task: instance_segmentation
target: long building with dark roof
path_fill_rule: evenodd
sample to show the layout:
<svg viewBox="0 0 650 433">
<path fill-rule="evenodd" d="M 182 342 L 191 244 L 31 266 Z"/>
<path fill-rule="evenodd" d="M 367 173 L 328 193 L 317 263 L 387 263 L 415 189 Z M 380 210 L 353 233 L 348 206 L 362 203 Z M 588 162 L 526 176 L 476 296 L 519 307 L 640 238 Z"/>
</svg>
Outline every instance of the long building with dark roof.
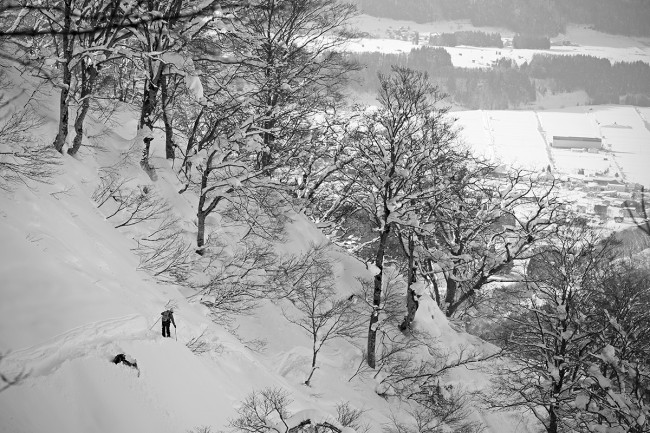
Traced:
<svg viewBox="0 0 650 433">
<path fill-rule="evenodd" d="M 571 149 L 575 148 L 588 149 L 600 149 L 603 147 L 602 143 L 602 139 L 598 137 L 585 137 L 563 136 L 553 136 L 553 140 L 552 147 L 557 148 L 566 148 Z"/>
</svg>

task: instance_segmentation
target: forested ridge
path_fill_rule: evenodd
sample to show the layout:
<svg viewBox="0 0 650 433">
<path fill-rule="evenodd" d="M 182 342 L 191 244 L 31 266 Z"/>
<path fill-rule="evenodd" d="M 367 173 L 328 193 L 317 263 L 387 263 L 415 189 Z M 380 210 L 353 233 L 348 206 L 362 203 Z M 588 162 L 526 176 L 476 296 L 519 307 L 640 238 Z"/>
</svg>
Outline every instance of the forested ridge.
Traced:
<svg viewBox="0 0 650 433">
<path fill-rule="evenodd" d="M 446 91 L 455 102 L 472 109 L 495 109 L 514 108 L 536 100 L 537 92 L 548 93 L 571 92 L 581 90 L 586 92 L 594 104 L 628 104 L 644 106 L 650 105 L 650 66 L 642 62 L 622 62 L 612 63 L 608 60 L 585 55 L 565 56 L 535 54 L 531 61 L 520 66 L 508 59 L 502 59 L 490 68 L 462 68 L 453 66 L 448 51 L 439 47 L 420 47 L 407 54 L 363 53 L 351 55 L 353 59 L 366 67 L 357 73 L 360 78 L 350 83 L 355 90 L 366 91 L 377 85 L 377 72 L 386 73 L 392 65 L 400 65 L 427 72 Z"/>
<path fill-rule="evenodd" d="M 374 16 L 414 21 L 421 23 L 440 20 L 469 19 L 476 26 L 490 26 L 505 27 L 517 32 L 553 36 L 564 31 L 568 23 L 584 24 L 605 32 L 619 34 L 641 36 L 650 36 L 650 3 L 643 0 L 458 0 L 355 0 L 362 12 Z"/>
</svg>

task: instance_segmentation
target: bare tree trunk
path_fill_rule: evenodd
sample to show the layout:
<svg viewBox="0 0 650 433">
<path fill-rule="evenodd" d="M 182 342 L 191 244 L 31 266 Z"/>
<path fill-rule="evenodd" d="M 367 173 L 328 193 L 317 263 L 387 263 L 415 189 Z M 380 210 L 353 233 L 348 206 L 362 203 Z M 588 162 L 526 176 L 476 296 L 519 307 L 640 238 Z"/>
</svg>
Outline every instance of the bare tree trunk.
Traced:
<svg viewBox="0 0 650 433">
<path fill-rule="evenodd" d="M 143 138 L 144 147 L 140 164 L 145 170 L 151 170 L 149 159 L 150 145 L 153 138 L 151 135 L 153 132 L 154 120 L 153 116 L 157 101 L 157 96 L 160 85 L 160 81 L 162 74 L 162 64 L 154 64 L 154 61 L 150 60 L 149 72 L 150 76 L 147 78 L 144 91 L 139 129 L 148 128 L 147 134 Z"/>
<path fill-rule="evenodd" d="M 263 138 L 263 148 L 258 158 L 258 169 L 263 169 L 271 164 L 272 161 L 273 143 L 275 139 L 275 134 L 270 131 L 275 127 L 276 121 L 274 120 L 266 120 L 263 125 L 264 129 Z"/>
<path fill-rule="evenodd" d="M 450 276 L 446 276 L 445 279 L 446 284 L 445 307 L 445 312 L 447 317 L 451 317 L 451 316 L 455 311 L 456 307 L 454 307 L 455 303 L 454 303 L 456 296 L 457 288 L 458 284 L 456 280 Z"/>
<path fill-rule="evenodd" d="M 75 130 L 75 136 L 72 147 L 67 150 L 68 154 L 72 156 L 76 155 L 82 144 L 83 134 L 83 127 L 90 105 L 90 96 L 92 93 L 97 74 L 97 69 L 91 65 L 87 68 L 82 68 L 81 77 L 81 106 L 77 113 L 74 126 Z"/>
<path fill-rule="evenodd" d="M 371 368 L 375 368 L 376 364 L 376 345 L 377 325 L 379 321 L 379 317 L 381 306 L 381 302 L 383 275 L 383 266 L 385 251 L 390 230 L 390 225 L 386 224 L 381 234 L 375 262 L 375 266 L 380 270 L 374 277 L 373 308 L 370 319 L 367 342 L 367 360 L 368 364 Z"/>
<path fill-rule="evenodd" d="M 175 159 L 175 144 L 173 140 L 173 121 L 172 117 L 168 111 L 171 98 L 169 86 L 171 81 L 175 79 L 170 76 L 163 76 L 161 80 L 161 92 L 162 116 L 164 124 L 166 141 L 165 150 L 166 159 Z"/>
<path fill-rule="evenodd" d="M 416 282 L 416 270 L 414 264 L 414 241 L 412 232 L 409 236 L 408 245 L 408 269 L 407 280 L 408 278 L 407 287 L 406 300 L 407 314 L 404 318 L 403 322 L 399 325 L 399 329 L 403 331 L 410 327 L 418 308 L 419 304 L 417 300 L 417 295 L 412 287 L 412 283 Z"/>
<path fill-rule="evenodd" d="M 549 424 L 547 428 L 547 433 L 557 433 L 558 431 L 558 421 L 556 411 L 554 406 L 551 406 L 549 410 Z"/>
<path fill-rule="evenodd" d="M 199 199 L 198 209 L 197 216 L 197 248 L 196 252 L 200 255 L 203 255 L 203 247 L 205 244 L 205 221 L 208 214 L 204 209 L 206 199 L 205 195 L 201 192 Z M 206 176 L 203 177 L 205 180 Z M 205 181 L 201 184 L 206 183 Z"/>
<path fill-rule="evenodd" d="M 196 252 L 200 255 L 203 255 L 203 247 L 205 243 L 205 220 L 207 215 L 200 211 L 197 215 L 197 248 Z"/>
<path fill-rule="evenodd" d="M 316 336 L 314 334 L 313 339 L 313 348 L 312 359 L 311 370 L 309 375 L 305 382 L 304 382 L 306 386 L 310 386 L 310 382 L 316 370 L 316 363 L 318 351 L 316 348 L 317 342 Z"/>
<path fill-rule="evenodd" d="M 208 201 L 206 190 L 210 173 L 209 168 L 203 172 L 201 180 L 201 189 L 198 206 L 197 215 L 197 254 L 202 255 L 204 254 L 203 248 L 205 244 L 205 225 L 206 219 L 221 201 L 225 197 L 221 196 L 217 196 Z M 207 162 L 207 166 L 210 166 L 214 153 L 212 153 Z M 225 192 L 227 193 L 232 192 L 232 188 Z M 206 208 L 206 202 L 209 202 Z"/>
<path fill-rule="evenodd" d="M 69 97 L 72 81 L 72 74 L 70 69 L 73 53 L 74 36 L 70 34 L 72 23 L 72 0 L 66 0 L 64 3 L 64 18 L 63 31 L 61 36 L 63 56 L 64 61 L 62 65 L 63 79 L 62 87 L 60 92 L 59 109 L 60 109 L 58 131 L 53 144 L 54 148 L 62 154 L 63 148 L 67 140 L 69 121 Z"/>
<path fill-rule="evenodd" d="M 420 263 L 422 267 L 422 271 L 421 276 L 425 281 L 433 287 L 434 296 L 437 305 L 442 309 L 440 289 L 437 280 L 434 266 L 435 264 L 432 259 L 428 258 L 424 258 Z M 429 249 L 425 242 L 424 249 Z M 421 242 L 423 240 L 420 238 Z"/>
<path fill-rule="evenodd" d="M 458 309 L 458 307 L 465 303 L 469 299 L 474 296 L 477 291 L 489 280 L 489 277 L 483 274 L 479 279 L 474 282 L 471 287 L 459 296 L 457 300 L 453 298 L 447 303 L 446 317 L 452 317 Z M 452 284 L 455 296 L 457 290 L 458 284 L 456 280 L 453 280 Z M 500 270 L 503 266 L 495 267 L 493 271 L 496 272 Z M 449 281 L 447 283 L 449 286 Z"/>
</svg>

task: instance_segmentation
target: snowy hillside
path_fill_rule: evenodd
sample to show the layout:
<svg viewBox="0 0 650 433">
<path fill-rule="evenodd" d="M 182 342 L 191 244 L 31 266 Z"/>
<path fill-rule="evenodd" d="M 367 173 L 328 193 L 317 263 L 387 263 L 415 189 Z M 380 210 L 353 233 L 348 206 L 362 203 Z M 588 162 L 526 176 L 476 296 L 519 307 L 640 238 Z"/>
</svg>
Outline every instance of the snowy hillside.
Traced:
<svg viewBox="0 0 650 433">
<path fill-rule="evenodd" d="M 348 402 L 355 409 L 366 411 L 361 420 L 377 433 L 398 409 L 375 393 L 376 380 L 353 378 L 361 357 L 361 349 L 341 340 L 325 346 L 310 388 L 302 384 L 310 370 L 311 350 L 309 335 L 285 320 L 278 305 L 266 301 L 250 316 L 240 318 L 229 327 L 216 323 L 200 302 L 187 302 L 188 288 L 161 283 L 140 267 L 135 238 L 150 226 L 118 227 L 92 197 L 104 168 L 116 166 L 134 188 L 149 188 L 172 205 L 172 212 L 186 221 L 194 220 L 193 200 L 176 192 L 182 188 L 160 149 L 154 147 L 152 162 L 159 172 L 155 183 L 136 165 L 123 159 L 133 151 L 136 115 L 124 108 L 109 123 L 94 117 L 89 123 L 89 135 L 96 147 L 84 147 L 77 158 L 57 155 L 59 173 L 47 184 L 17 185 L 13 191 L 0 191 L 0 273 L 1 277 L 0 332 L 1 372 L 10 378 L 25 372 L 25 380 L 0 392 L 0 433 L 64 432 L 68 433 L 185 432 L 204 427 L 214 432 L 224 430 L 248 393 L 273 386 L 285 389 L 293 401 L 289 408 L 296 423 L 307 417 L 336 420 L 337 405 Z M 424 297 L 416 317 L 416 326 L 429 331 L 448 350 L 482 344 L 478 339 L 453 330 L 431 298 Z M 276 246 L 281 253 L 294 254 L 327 240 L 303 215 L 292 213 L 287 242 Z M 364 263 L 342 252 L 333 252 L 338 294 L 345 297 L 357 288 L 357 277 L 372 278 Z M 51 107 L 56 106 L 55 92 L 42 87 L 33 95 L 38 102 L 36 113 L 45 123 L 30 131 L 34 139 L 49 142 L 55 128 Z M 494 433 L 524 431 L 518 415 L 474 414 Z M 177 327 L 169 340 L 160 335 L 160 313 L 168 305 L 175 305 Z M 451 382 L 479 386 L 487 379 L 459 371 L 448 378 Z M 137 361 L 139 371 L 109 362 L 120 352 Z M 35 87 L 16 76 L 16 89 L 27 89 L 14 103 L 24 103 Z M 199 336 L 205 344 L 205 353 L 195 354 L 185 345 Z M 185 227 L 189 237 L 192 226 Z"/>
<path fill-rule="evenodd" d="M 501 433 L 646 431 L 650 418 L 646 350 L 650 342 L 650 271 L 641 259 L 650 230 L 647 213 L 649 176 L 650 111 L 632 106 L 583 106 L 553 111 L 540 108 L 563 106 L 565 100 L 644 104 L 649 64 L 609 65 L 605 60 L 589 58 L 586 65 L 608 64 L 606 80 L 586 77 L 599 67 L 573 68 L 579 87 L 551 77 L 527 75 L 508 61 L 490 70 L 456 69 L 451 66 L 489 66 L 505 56 L 521 64 L 539 51 L 457 48 L 431 50 L 451 75 L 436 76 L 420 71 L 418 56 L 367 54 L 378 66 L 372 105 L 347 92 L 369 90 L 351 85 L 364 73 L 345 51 L 409 51 L 414 44 L 379 37 L 420 38 L 435 32 L 470 28 L 459 21 L 388 32 L 387 23 L 349 43 L 356 7 L 340 0 L 261 0 L 254 3 L 191 0 L 142 2 L 29 0 L 0 4 L 0 386 L 0 433 Z M 602 58 L 648 61 L 650 40 L 607 37 L 572 28 L 565 40 L 558 40 L 541 63 L 583 63 L 575 54 L 592 54 Z M 454 101 L 466 107 L 528 107 L 528 111 L 449 111 L 439 85 L 463 90 Z M 623 242 L 610 242 L 612 231 L 631 227 Z M 487 35 L 488 45 L 501 46 L 497 36 Z M 482 45 L 483 35 L 461 40 Z"/>
</svg>

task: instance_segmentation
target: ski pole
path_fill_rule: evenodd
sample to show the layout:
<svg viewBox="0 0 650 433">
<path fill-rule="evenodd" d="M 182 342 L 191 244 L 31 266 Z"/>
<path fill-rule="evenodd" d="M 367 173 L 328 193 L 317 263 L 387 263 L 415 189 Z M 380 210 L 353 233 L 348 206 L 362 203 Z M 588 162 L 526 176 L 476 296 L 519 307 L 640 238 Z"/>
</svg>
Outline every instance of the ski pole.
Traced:
<svg viewBox="0 0 650 433">
<path fill-rule="evenodd" d="M 158 317 L 158 318 L 154 323 L 149 329 L 150 330 L 154 329 L 153 328 L 160 319 L 160 317 Z"/>
<path fill-rule="evenodd" d="M 176 326 L 174 327 L 175 329 L 175 339 L 177 342 L 177 335 Z"/>
</svg>

